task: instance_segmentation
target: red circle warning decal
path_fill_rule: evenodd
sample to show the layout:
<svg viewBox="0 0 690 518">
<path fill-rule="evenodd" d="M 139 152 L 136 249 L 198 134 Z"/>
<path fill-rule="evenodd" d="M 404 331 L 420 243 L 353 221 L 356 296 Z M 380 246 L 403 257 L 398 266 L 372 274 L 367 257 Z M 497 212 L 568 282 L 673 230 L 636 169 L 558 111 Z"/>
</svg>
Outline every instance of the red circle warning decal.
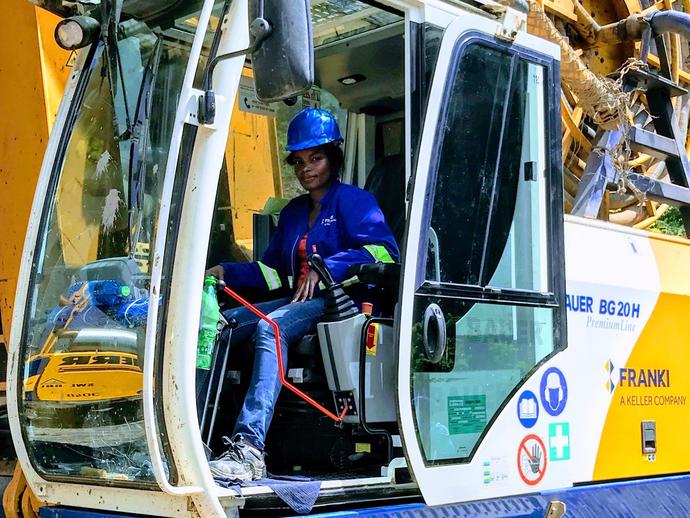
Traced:
<svg viewBox="0 0 690 518">
<path fill-rule="evenodd" d="M 545 473 L 547 463 L 545 446 L 542 440 L 536 435 L 530 434 L 525 437 L 520 443 L 517 454 L 517 462 L 519 474 L 524 482 L 529 485 L 536 485 L 541 481 Z"/>
</svg>

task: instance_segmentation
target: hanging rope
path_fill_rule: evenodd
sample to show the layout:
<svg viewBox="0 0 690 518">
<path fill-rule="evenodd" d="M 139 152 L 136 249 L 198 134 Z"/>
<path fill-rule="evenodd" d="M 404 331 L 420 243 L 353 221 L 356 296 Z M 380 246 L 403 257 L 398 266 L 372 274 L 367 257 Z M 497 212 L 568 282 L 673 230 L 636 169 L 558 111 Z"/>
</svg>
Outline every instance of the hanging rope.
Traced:
<svg viewBox="0 0 690 518">
<path fill-rule="evenodd" d="M 528 32 L 548 40 L 558 45 L 561 50 L 561 78 L 578 98 L 578 105 L 582 107 L 584 111 L 599 127 L 609 130 L 620 129 L 623 124 L 629 124 L 632 120 L 628 96 L 622 89 L 618 82 L 598 76 L 589 69 L 572 48 L 565 37 L 560 33 L 541 7 L 535 1 L 531 1 L 528 19 Z"/>
</svg>

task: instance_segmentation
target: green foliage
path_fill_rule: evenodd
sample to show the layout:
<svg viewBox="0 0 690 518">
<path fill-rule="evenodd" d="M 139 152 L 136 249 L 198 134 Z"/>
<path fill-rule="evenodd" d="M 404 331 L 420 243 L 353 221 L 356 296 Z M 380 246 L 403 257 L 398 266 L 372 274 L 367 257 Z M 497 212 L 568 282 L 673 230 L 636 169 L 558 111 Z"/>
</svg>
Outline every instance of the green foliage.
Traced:
<svg viewBox="0 0 690 518">
<path fill-rule="evenodd" d="M 670 207 L 649 229 L 651 231 L 671 235 L 684 237 L 686 236 L 681 214 L 678 208 L 674 207 Z"/>
</svg>

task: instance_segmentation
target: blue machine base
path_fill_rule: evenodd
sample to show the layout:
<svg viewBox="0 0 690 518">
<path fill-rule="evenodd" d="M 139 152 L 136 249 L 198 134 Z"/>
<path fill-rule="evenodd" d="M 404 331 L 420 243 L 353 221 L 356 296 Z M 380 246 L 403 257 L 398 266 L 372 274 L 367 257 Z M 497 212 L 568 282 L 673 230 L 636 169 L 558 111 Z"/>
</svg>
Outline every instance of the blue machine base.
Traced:
<svg viewBox="0 0 690 518">
<path fill-rule="evenodd" d="M 522 496 L 506 497 L 473 502 L 432 507 L 419 503 L 384 506 L 312 515 L 318 517 L 343 517 L 374 516 L 384 518 L 454 517 L 461 518 L 490 517 L 501 518 L 544 518 L 549 502 L 560 501 L 566 504 L 566 516 L 603 518 L 614 517 L 690 517 L 690 475 L 677 476 L 582 486 Z M 62 507 L 42 507 L 40 511 L 40 518 L 134 518 L 142 515 L 121 514 Z"/>
<path fill-rule="evenodd" d="M 618 518 L 625 517 L 653 517 L 657 518 L 670 517 L 690 517 L 690 475 L 677 476 L 610 483 L 601 483 L 545 492 L 523 496 L 506 497 L 472 502 L 431 507 L 423 504 L 411 504 L 392 506 L 385 506 L 333 513 L 316 514 L 315 517 L 340 517 L 373 516 L 384 518 L 444 518 L 448 517 L 465 518 L 487 517 L 496 518 L 544 518 L 550 502 L 559 501 L 566 504 L 566 517 Z"/>
</svg>

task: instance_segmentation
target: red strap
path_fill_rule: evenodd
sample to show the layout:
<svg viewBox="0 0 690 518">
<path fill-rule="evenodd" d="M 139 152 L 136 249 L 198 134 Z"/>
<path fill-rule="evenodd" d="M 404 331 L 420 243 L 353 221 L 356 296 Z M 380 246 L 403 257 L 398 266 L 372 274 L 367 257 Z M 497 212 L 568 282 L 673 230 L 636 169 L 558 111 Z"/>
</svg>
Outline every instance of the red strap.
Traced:
<svg viewBox="0 0 690 518">
<path fill-rule="evenodd" d="M 308 395 L 300 390 L 285 379 L 282 366 L 282 351 L 280 337 L 279 327 L 277 323 L 235 292 L 226 286 L 224 289 L 225 292 L 261 319 L 270 324 L 273 329 L 275 338 L 279 377 L 281 384 L 314 407 L 336 422 L 342 422 L 343 419 L 349 408 L 348 404 L 346 403 L 340 415 L 336 415 L 321 405 Z"/>
</svg>

